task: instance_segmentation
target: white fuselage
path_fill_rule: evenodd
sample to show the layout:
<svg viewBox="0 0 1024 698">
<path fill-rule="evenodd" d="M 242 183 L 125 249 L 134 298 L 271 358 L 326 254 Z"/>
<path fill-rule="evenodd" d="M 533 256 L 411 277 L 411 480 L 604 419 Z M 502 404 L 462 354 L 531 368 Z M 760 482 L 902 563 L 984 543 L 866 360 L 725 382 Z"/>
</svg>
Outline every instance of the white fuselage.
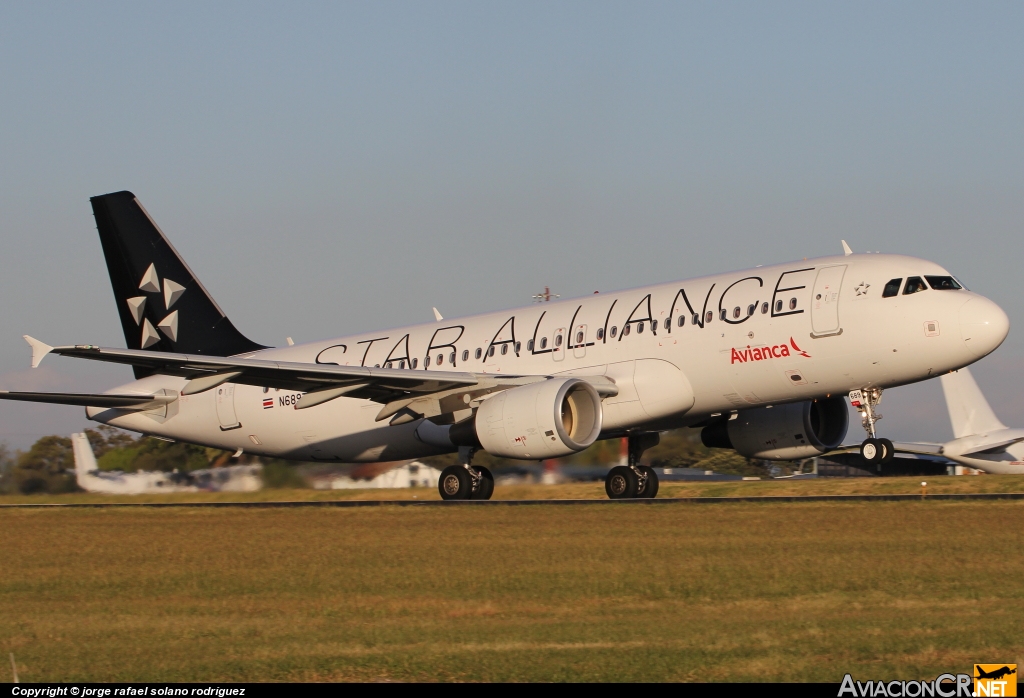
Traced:
<svg viewBox="0 0 1024 698">
<path fill-rule="evenodd" d="M 295 362 L 500 374 L 607 376 L 617 384 L 618 395 L 604 398 L 603 437 L 634 430 L 665 429 L 697 423 L 716 413 L 848 393 L 855 388 L 889 387 L 923 380 L 972 363 L 996 348 L 1006 335 L 1006 316 L 994 303 L 967 290 L 932 290 L 882 299 L 881 290 L 889 279 L 950 274 L 934 262 L 894 255 L 853 255 L 814 259 L 503 311 L 260 351 L 246 357 Z M 305 410 L 293 409 L 299 393 L 229 383 L 199 394 L 185 396 L 154 412 L 88 408 L 88 417 L 126 429 L 231 450 L 303 460 L 377 461 L 415 458 L 453 450 L 427 444 L 417 435 L 418 421 L 394 426 L 374 420 L 382 405 L 369 400 L 342 397 Z M 185 378 L 154 375 L 110 391 L 124 394 L 182 390 Z"/>
</svg>

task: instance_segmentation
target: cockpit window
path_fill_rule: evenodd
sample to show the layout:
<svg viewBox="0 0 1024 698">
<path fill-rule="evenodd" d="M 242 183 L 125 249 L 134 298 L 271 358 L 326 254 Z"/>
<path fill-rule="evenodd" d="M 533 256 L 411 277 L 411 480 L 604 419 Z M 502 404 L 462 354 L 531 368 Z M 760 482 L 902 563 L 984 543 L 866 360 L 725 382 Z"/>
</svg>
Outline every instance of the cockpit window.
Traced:
<svg viewBox="0 0 1024 698">
<path fill-rule="evenodd" d="M 932 289 L 937 290 L 958 290 L 962 288 L 960 284 L 951 276 L 926 276 L 925 278 Z"/>
<path fill-rule="evenodd" d="M 885 286 L 882 295 L 883 298 L 893 297 L 898 295 L 902 280 L 902 276 L 901 278 L 891 279 Z"/>
<path fill-rule="evenodd" d="M 905 295 L 907 295 L 927 290 L 924 280 L 920 277 L 908 277 L 903 293 Z"/>
</svg>

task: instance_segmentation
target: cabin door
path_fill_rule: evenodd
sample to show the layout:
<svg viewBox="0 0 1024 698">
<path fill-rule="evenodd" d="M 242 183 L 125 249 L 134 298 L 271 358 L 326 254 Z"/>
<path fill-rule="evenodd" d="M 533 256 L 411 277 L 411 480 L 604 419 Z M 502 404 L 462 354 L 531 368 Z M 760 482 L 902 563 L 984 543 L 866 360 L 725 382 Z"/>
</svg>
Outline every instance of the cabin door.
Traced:
<svg viewBox="0 0 1024 698">
<path fill-rule="evenodd" d="M 227 383 L 217 387 L 216 402 L 216 408 L 221 430 L 225 431 L 238 428 L 241 426 L 236 416 L 234 401 L 235 384 Z"/>
<path fill-rule="evenodd" d="M 841 330 L 838 309 L 842 281 L 847 265 L 837 265 L 822 268 L 818 271 L 813 290 L 811 303 L 812 332 L 816 337 L 840 334 Z"/>
</svg>

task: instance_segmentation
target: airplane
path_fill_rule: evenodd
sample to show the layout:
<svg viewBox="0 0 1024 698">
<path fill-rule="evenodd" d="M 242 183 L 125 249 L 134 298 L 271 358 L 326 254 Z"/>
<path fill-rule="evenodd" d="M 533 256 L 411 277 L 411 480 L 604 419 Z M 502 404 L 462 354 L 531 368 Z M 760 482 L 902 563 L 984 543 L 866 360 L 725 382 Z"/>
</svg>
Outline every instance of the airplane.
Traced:
<svg viewBox="0 0 1024 698">
<path fill-rule="evenodd" d="M 239 465 L 193 471 L 187 473 L 155 471 L 140 471 L 132 473 L 99 470 L 95 456 L 86 434 L 76 433 L 71 435 L 77 485 L 83 490 L 93 493 L 116 494 L 136 494 L 207 491 L 221 491 L 244 492 L 256 491 L 262 488 L 262 481 L 259 476 L 260 466 Z"/>
<path fill-rule="evenodd" d="M 939 264 L 910 256 L 854 253 L 844 241 L 842 254 L 465 317 L 385 330 L 274 348 L 255 343 L 236 329 L 131 192 L 123 191 L 91 198 L 127 349 L 81 344 L 53 346 L 27 336 L 34 368 L 49 354 L 132 366 L 136 380 L 101 394 L 0 392 L 0 398 L 85 406 L 88 419 L 144 434 L 266 456 L 305 461 L 366 462 L 403 460 L 457 452 L 460 463 L 444 469 L 437 486 L 443 500 L 489 499 L 494 475 L 471 460 L 480 448 L 498 457 L 537 460 L 567 456 L 601 439 L 628 437 L 629 461 L 610 470 L 604 484 L 611 499 L 650 498 L 658 494 L 657 474 L 639 462 L 642 452 L 657 443 L 660 430 L 700 426 L 705 442 L 757 458 L 791 460 L 825 453 L 841 445 L 848 428 L 847 393 L 860 395 L 865 413 L 862 455 L 872 463 L 890 455 L 892 443 L 876 437 L 874 409 L 884 389 L 928 379 L 969 365 L 998 348 L 1010 330 L 1008 317 L 996 303 L 967 289 Z"/>
</svg>

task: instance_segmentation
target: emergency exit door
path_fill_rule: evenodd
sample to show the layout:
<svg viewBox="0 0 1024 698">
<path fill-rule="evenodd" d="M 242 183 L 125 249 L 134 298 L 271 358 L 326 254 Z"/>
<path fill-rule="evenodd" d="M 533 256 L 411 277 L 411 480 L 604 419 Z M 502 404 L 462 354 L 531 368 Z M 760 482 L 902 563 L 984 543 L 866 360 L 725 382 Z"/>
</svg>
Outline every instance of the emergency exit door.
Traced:
<svg viewBox="0 0 1024 698">
<path fill-rule="evenodd" d="M 811 308 L 812 330 L 814 336 L 826 336 L 839 334 L 841 330 L 838 308 L 842 281 L 847 265 L 837 265 L 822 268 L 818 272 L 813 289 L 811 301 Z"/>
</svg>

